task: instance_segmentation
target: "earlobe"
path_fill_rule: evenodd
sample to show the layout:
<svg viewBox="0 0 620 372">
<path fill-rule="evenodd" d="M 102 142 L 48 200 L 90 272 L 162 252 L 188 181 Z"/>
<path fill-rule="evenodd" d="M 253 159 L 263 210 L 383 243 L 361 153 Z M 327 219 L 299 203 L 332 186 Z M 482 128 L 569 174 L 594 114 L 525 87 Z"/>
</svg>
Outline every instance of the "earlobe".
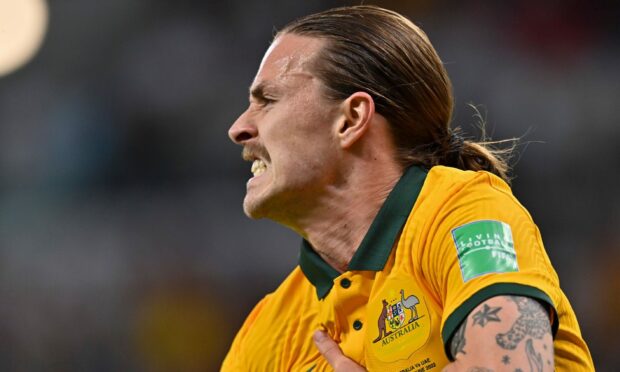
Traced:
<svg viewBox="0 0 620 372">
<path fill-rule="evenodd" d="M 367 92 L 355 92 L 342 103 L 343 119 L 340 124 L 338 134 L 342 148 L 348 148 L 354 145 L 367 131 L 371 123 L 375 113 L 374 100 Z"/>
</svg>

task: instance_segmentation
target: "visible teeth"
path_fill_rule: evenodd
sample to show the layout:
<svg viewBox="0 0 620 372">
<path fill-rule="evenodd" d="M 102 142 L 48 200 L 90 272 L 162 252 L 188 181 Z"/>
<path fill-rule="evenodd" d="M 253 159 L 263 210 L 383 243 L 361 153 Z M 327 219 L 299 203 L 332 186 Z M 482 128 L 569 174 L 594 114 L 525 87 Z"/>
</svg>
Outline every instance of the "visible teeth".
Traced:
<svg viewBox="0 0 620 372">
<path fill-rule="evenodd" d="M 266 165 L 263 160 L 257 159 L 252 163 L 251 171 L 255 177 L 263 173 L 266 169 Z"/>
</svg>

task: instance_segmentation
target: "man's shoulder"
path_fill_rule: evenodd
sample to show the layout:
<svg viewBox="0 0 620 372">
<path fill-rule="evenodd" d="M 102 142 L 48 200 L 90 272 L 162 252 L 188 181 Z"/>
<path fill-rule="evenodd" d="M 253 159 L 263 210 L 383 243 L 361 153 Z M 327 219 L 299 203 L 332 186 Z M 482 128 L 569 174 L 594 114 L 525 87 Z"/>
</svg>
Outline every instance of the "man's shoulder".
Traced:
<svg viewBox="0 0 620 372">
<path fill-rule="evenodd" d="M 309 308 L 316 295 L 314 288 L 305 277 L 298 265 L 278 286 L 275 290 L 265 295 L 256 305 L 246 321 L 249 321 L 253 329 L 259 329 L 259 335 L 262 329 L 269 329 L 273 328 L 272 323 L 278 321 L 285 321 L 299 316 L 299 309 Z"/>
<path fill-rule="evenodd" d="M 421 218 L 427 219 L 447 208 L 456 204 L 471 203 L 482 200 L 509 200 L 511 204 L 516 200 L 508 184 L 500 178 L 488 172 L 482 171 L 467 171 L 451 167 L 441 166 L 435 166 L 429 170 L 420 194 L 412 212 Z"/>
<path fill-rule="evenodd" d="M 306 302 L 312 299 L 312 296 L 316 297 L 315 288 L 309 281 L 298 264 L 277 287 L 275 290 L 267 295 L 268 302 L 274 303 L 285 302 L 290 304 L 295 303 Z"/>
<path fill-rule="evenodd" d="M 453 194 L 460 191 L 475 190 L 485 190 L 489 191 L 493 190 L 505 193 L 511 193 L 510 186 L 503 180 L 494 174 L 484 171 L 477 171 L 463 170 L 451 167 L 441 166 L 434 166 L 429 171 L 424 186 L 423 192 L 432 192 L 436 196 L 441 193 Z"/>
<path fill-rule="evenodd" d="M 509 189 L 509 186 L 499 177 L 487 171 L 482 171 L 462 170 L 457 168 L 444 166 L 434 166 L 428 171 L 427 181 L 442 183 L 448 185 L 465 185 L 474 182 L 483 182 L 497 187 Z"/>
</svg>

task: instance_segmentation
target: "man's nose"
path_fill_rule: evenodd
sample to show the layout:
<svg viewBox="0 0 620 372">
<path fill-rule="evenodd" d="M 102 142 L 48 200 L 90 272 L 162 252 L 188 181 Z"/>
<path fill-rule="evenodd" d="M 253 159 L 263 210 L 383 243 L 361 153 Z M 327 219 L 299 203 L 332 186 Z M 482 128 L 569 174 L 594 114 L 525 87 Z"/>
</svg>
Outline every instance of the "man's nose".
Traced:
<svg viewBox="0 0 620 372">
<path fill-rule="evenodd" d="M 229 130 L 228 134 L 231 140 L 235 143 L 240 145 L 244 145 L 247 141 L 253 138 L 257 137 L 258 133 L 256 126 L 247 119 L 247 112 L 244 112 L 232 125 Z"/>
</svg>

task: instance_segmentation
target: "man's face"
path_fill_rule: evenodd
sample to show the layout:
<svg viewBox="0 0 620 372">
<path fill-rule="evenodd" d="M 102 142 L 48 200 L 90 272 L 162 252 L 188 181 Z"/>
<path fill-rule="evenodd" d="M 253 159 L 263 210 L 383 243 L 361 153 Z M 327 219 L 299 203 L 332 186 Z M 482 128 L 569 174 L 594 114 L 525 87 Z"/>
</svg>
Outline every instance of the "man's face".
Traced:
<svg viewBox="0 0 620 372">
<path fill-rule="evenodd" d="M 336 166 L 338 155 L 336 120 L 338 116 L 338 104 L 328 100 L 323 96 L 322 83 L 310 70 L 310 64 L 325 41 L 315 38 L 286 34 L 278 37 L 266 52 L 250 90 L 250 103 L 248 108 L 230 128 L 229 135 L 233 142 L 244 146 L 244 159 L 253 161 L 252 168 L 253 177 L 247 182 L 247 192 L 244 201 L 244 212 L 252 218 L 270 218 L 286 224 L 288 219 L 297 218 L 320 200 L 321 195 L 337 177 Z"/>
</svg>

